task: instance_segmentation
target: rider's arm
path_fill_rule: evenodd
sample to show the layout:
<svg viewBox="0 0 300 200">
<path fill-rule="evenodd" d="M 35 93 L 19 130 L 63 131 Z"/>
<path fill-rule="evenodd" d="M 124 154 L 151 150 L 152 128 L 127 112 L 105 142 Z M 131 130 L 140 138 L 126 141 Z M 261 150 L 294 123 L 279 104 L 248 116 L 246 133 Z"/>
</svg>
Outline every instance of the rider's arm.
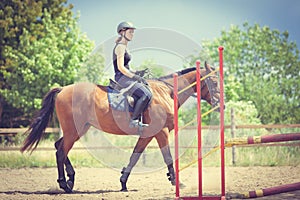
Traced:
<svg viewBox="0 0 300 200">
<path fill-rule="evenodd" d="M 115 49 L 115 53 L 117 56 L 117 64 L 118 68 L 122 74 L 123 73 L 126 76 L 130 78 L 134 78 L 132 77 L 136 74 L 133 73 L 124 66 L 124 55 L 126 50 L 126 46 L 124 45 L 118 45 Z"/>
</svg>

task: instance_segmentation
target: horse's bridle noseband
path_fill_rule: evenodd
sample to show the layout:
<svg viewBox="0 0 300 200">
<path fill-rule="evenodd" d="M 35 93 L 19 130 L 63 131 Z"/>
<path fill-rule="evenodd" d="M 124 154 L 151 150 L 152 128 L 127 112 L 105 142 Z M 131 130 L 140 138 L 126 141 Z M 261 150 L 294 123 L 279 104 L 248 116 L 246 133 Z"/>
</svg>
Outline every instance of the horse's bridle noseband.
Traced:
<svg viewBox="0 0 300 200">
<path fill-rule="evenodd" d="M 220 102 L 220 100 L 215 97 L 215 94 L 218 93 L 219 93 L 219 92 L 216 86 L 212 85 L 214 84 L 214 80 L 213 82 L 212 77 L 218 77 L 216 76 L 209 76 L 205 79 L 205 83 L 206 83 L 208 87 L 209 93 L 211 93 L 211 102 L 213 107 L 217 106 Z"/>
<path fill-rule="evenodd" d="M 219 103 L 219 99 L 216 98 L 214 94 L 219 93 L 219 92 L 215 86 L 213 85 L 214 83 L 215 82 L 211 79 L 214 77 L 218 77 L 216 76 L 211 75 L 204 79 L 205 83 L 207 84 L 208 90 L 206 94 L 204 95 L 204 99 L 206 99 L 207 95 L 210 94 L 211 98 L 211 103 L 213 107 L 217 106 Z M 157 78 L 156 80 L 163 82 L 163 83 L 167 86 L 173 91 L 174 91 L 174 86 L 171 84 L 163 80 L 164 79 Z M 191 96 L 196 98 L 197 96 L 196 94 L 192 94 Z M 201 91 L 204 86 L 205 85 L 201 85 Z M 188 92 L 186 91 L 182 92 L 184 93 Z"/>
</svg>

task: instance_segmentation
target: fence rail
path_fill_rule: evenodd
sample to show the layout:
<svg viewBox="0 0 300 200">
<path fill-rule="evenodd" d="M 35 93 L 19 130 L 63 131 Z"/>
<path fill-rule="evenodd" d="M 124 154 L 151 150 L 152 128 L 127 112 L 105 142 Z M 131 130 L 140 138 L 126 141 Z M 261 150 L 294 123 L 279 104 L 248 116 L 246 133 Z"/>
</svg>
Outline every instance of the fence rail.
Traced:
<svg viewBox="0 0 300 200">
<path fill-rule="evenodd" d="M 249 125 L 235 125 L 235 129 L 263 129 L 261 128 L 269 129 L 273 129 L 290 128 L 300 128 L 300 124 L 273 124 L 259 125 L 255 125 L 251 124 Z M 219 129 L 219 126 L 215 125 L 211 125 L 213 126 L 202 126 L 202 129 Z M 197 127 L 195 126 L 187 126 L 189 127 L 185 127 L 185 129 L 197 129 Z M 230 129 L 232 128 L 231 125 L 225 125 L 224 128 L 226 129 Z"/>
<path fill-rule="evenodd" d="M 23 133 L 27 131 L 28 128 L 0 128 L 0 135 L 14 135 L 19 133 Z M 45 132 L 48 133 L 59 133 L 60 131 L 60 129 L 58 128 L 54 128 L 48 127 L 50 128 L 46 128 Z"/>
</svg>

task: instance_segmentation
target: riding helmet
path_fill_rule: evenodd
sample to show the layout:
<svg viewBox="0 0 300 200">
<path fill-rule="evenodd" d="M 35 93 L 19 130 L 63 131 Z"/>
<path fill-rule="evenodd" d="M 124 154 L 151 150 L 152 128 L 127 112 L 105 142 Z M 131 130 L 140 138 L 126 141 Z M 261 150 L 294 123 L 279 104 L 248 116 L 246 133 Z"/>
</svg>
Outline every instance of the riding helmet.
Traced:
<svg viewBox="0 0 300 200">
<path fill-rule="evenodd" d="M 122 22 L 118 25 L 117 29 L 117 33 L 120 33 L 120 31 L 130 29 L 136 29 L 131 22 Z"/>
</svg>

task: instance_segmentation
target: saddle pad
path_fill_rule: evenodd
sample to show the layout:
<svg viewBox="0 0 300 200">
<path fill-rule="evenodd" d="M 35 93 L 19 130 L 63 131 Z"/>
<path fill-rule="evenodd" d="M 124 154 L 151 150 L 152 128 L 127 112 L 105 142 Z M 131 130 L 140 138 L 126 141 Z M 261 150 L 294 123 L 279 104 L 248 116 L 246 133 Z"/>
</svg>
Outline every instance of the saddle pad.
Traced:
<svg viewBox="0 0 300 200">
<path fill-rule="evenodd" d="M 110 107 L 114 110 L 122 111 L 126 111 L 133 112 L 133 107 L 131 107 L 127 101 L 126 97 L 124 95 L 120 94 L 120 92 L 111 88 L 112 87 L 108 87 L 107 93 L 108 97 L 108 100 Z"/>
</svg>

